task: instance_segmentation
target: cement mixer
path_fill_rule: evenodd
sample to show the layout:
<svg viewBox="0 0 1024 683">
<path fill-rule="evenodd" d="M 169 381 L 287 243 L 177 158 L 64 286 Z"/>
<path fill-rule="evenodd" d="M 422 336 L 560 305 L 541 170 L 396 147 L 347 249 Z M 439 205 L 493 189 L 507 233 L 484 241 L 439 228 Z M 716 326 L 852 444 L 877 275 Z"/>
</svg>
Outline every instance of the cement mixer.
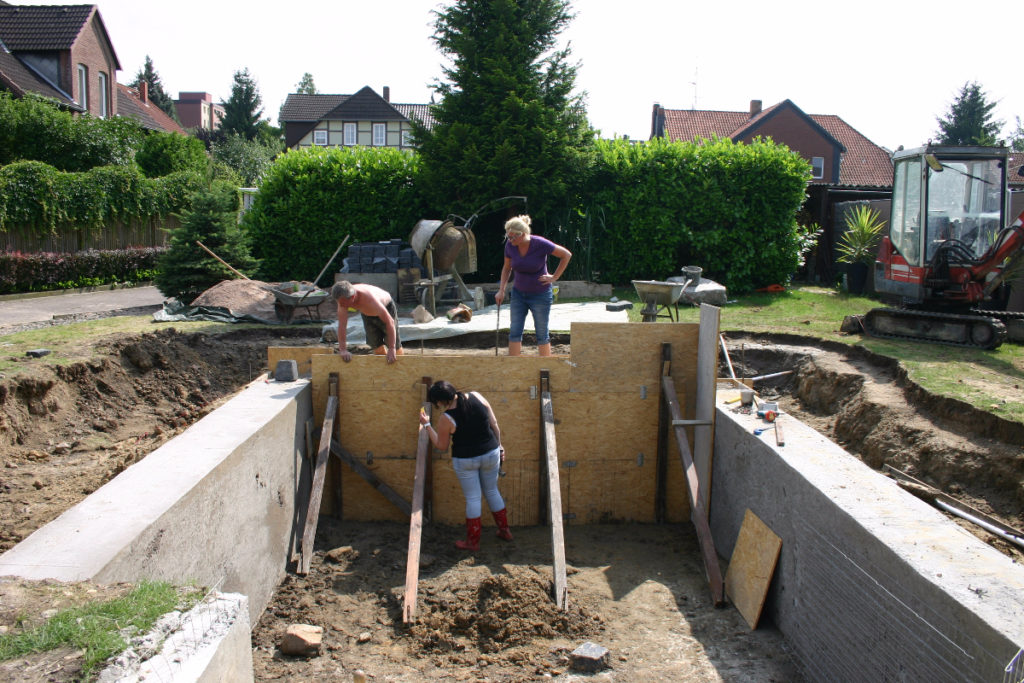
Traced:
<svg viewBox="0 0 1024 683">
<path fill-rule="evenodd" d="M 462 278 L 463 274 L 475 273 L 477 269 L 477 248 L 472 226 L 480 216 L 520 203 L 526 212 L 526 196 L 508 196 L 490 201 L 466 219 L 453 214 L 443 221 L 439 220 L 422 219 L 416 223 L 408 239 L 410 245 L 421 261 L 425 270 L 424 277 L 416 283 L 416 296 L 419 302 L 435 316 L 438 302 L 449 303 L 472 302 L 473 296 Z M 450 293 L 452 284 L 455 291 Z"/>
</svg>

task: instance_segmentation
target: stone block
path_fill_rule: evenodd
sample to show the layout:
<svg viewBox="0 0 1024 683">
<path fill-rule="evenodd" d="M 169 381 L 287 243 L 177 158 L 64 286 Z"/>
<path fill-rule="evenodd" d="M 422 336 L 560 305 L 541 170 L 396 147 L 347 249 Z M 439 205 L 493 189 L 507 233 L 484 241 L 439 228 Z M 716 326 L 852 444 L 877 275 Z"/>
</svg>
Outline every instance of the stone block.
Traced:
<svg viewBox="0 0 1024 683">
<path fill-rule="evenodd" d="M 274 375 L 274 380 L 282 382 L 290 382 L 298 380 L 297 360 L 279 360 L 275 368 Z"/>
<path fill-rule="evenodd" d="M 609 664 L 610 654 L 608 649 L 597 644 L 587 641 L 581 645 L 570 654 L 570 665 L 573 670 L 588 672 L 596 672 L 608 668 Z"/>
</svg>

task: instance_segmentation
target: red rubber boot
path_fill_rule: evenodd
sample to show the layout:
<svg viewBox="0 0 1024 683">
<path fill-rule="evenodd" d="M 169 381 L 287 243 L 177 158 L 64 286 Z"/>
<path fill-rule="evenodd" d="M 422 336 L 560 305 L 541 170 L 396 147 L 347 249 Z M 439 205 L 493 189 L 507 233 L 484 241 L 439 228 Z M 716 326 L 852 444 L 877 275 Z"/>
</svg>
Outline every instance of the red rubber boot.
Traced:
<svg viewBox="0 0 1024 683">
<path fill-rule="evenodd" d="M 481 517 L 471 519 L 467 517 L 466 521 L 467 537 L 465 541 L 456 541 L 456 545 L 459 549 L 473 551 L 479 551 L 479 542 L 482 529 Z"/>
<path fill-rule="evenodd" d="M 513 538 L 507 521 L 506 508 L 492 513 L 498 528 L 497 533 L 498 538 L 507 541 L 511 541 Z"/>
</svg>

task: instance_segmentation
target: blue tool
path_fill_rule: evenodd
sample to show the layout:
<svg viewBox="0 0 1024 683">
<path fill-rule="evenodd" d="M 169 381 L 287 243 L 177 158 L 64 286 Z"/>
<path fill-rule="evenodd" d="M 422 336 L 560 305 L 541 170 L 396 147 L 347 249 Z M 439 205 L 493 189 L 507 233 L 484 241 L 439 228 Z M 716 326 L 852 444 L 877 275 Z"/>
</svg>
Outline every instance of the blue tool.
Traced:
<svg viewBox="0 0 1024 683">
<path fill-rule="evenodd" d="M 758 436 L 769 429 L 771 429 L 767 427 L 763 427 L 765 428 L 755 428 L 752 433 L 756 436 Z"/>
</svg>

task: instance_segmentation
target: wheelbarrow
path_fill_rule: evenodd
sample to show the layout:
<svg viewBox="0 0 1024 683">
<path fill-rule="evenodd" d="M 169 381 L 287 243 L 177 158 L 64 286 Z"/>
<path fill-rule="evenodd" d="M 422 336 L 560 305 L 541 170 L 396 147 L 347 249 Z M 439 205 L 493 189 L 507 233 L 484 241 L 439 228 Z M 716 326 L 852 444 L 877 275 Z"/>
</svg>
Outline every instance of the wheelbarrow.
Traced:
<svg viewBox="0 0 1024 683">
<path fill-rule="evenodd" d="M 291 322 L 297 309 L 304 308 L 311 322 L 315 320 L 309 308 L 318 306 L 330 297 L 329 293 L 311 285 L 292 282 L 287 282 L 267 289 L 275 295 L 275 314 L 278 320 L 286 324 Z"/>
<path fill-rule="evenodd" d="M 656 322 L 657 317 L 666 317 L 678 322 L 678 302 L 687 283 L 682 283 L 648 280 L 631 280 L 640 299 L 645 305 L 641 312 L 643 322 Z M 661 311 L 667 311 L 663 315 Z"/>
</svg>

